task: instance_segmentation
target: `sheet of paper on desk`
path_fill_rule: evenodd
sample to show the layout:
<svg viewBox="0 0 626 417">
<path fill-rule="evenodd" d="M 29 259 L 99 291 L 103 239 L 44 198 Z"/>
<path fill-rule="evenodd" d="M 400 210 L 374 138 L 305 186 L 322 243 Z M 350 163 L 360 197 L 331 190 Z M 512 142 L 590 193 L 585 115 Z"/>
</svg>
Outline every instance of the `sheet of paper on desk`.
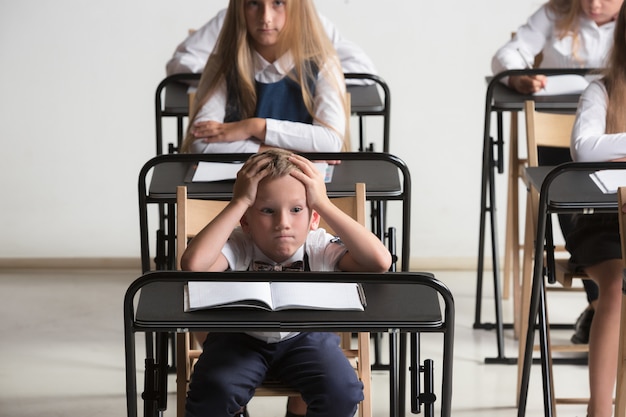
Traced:
<svg viewBox="0 0 626 417">
<path fill-rule="evenodd" d="M 558 95 L 581 94 L 586 87 L 588 86 L 589 82 L 584 76 L 573 74 L 565 74 L 561 75 L 555 75 L 547 77 L 546 87 L 535 94 L 536 96 L 549 95 Z"/>
<path fill-rule="evenodd" d="M 593 173 L 589 174 L 591 178 L 601 191 L 605 194 L 612 194 L 617 193 L 618 187 L 622 186 L 626 186 L 626 170 L 601 170 Z"/>
<path fill-rule="evenodd" d="M 237 173 L 244 163 L 230 163 L 210 162 L 200 161 L 197 166 L 192 179 L 192 182 L 209 182 L 227 180 L 232 180 L 236 178 Z"/>
<path fill-rule="evenodd" d="M 228 180 L 234 180 L 243 163 L 231 163 L 215 162 L 199 161 L 192 178 L 192 182 L 208 182 Z M 315 165 L 324 176 L 325 183 L 332 182 L 332 178 L 334 165 L 330 165 L 324 162 L 316 162 Z"/>
</svg>

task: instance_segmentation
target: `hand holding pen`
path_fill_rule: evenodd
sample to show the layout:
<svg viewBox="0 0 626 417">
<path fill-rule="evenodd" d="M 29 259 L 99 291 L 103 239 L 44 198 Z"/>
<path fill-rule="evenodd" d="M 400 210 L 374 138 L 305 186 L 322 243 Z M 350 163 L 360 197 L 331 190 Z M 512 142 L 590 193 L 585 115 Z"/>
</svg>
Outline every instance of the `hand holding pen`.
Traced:
<svg viewBox="0 0 626 417">
<path fill-rule="evenodd" d="M 510 76 L 508 83 L 510 87 L 522 94 L 533 94 L 545 88 L 547 80 L 547 76 L 540 74 L 530 75 Z M 533 65 L 528 60 L 524 54 L 518 49 L 517 50 L 525 64 L 525 69 L 532 69 Z"/>
</svg>

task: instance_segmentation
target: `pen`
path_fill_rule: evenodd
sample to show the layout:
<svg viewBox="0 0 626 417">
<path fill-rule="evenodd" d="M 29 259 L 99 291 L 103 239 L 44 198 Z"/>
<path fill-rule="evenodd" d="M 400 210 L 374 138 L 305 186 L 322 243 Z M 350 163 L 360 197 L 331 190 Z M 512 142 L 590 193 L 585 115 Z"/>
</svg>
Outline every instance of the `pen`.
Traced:
<svg viewBox="0 0 626 417">
<path fill-rule="evenodd" d="M 533 69 L 533 64 L 527 60 L 525 56 L 518 47 L 517 50 L 517 51 L 522 58 L 526 66 L 526 69 Z M 545 90 L 545 82 L 543 82 L 540 90 Z M 536 78 L 538 76 L 534 75 L 528 75 L 532 78 Z"/>
<path fill-rule="evenodd" d="M 517 51 L 522 58 L 526 66 L 526 69 L 533 69 L 533 64 L 527 60 L 527 59 L 524 54 L 523 54 L 519 48 L 517 48 Z"/>
</svg>

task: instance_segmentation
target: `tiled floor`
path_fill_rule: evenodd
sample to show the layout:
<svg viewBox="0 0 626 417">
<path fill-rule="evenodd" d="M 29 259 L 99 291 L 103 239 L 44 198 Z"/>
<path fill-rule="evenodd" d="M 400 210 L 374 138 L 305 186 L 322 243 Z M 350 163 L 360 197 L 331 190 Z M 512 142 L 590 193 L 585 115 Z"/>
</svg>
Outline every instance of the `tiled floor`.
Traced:
<svg viewBox="0 0 626 417">
<path fill-rule="evenodd" d="M 21 271 L 0 271 L 0 332 L 0 417 L 65 416 L 118 417 L 126 414 L 122 304 L 126 288 L 140 273 L 133 270 L 77 270 Z M 516 365 L 485 365 L 484 358 L 497 355 L 494 331 L 473 329 L 476 276 L 475 271 L 435 271 L 435 275 L 449 286 L 455 298 L 457 312 L 454 363 L 453 417 L 501 417 L 516 416 Z M 555 378 L 558 396 L 586 396 L 587 388 L 586 366 L 557 365 Z M 573 322 L 584 306 L 584 295 L 556 295 L 551 304 L 551 320 Z M 373 377 L 374 413 L 376 417 L 388 415 L 387 374 L 376 370 Z M 284 400 L 257 398 L 250 406 L 251 417 L 280 417 L 284 415 Z M 527 416 L 543 415 L 539 366 L 533 366 Z M 422 358 L 434 358 L 437 373 L 440 362 L 441 335 L 431 334 L 422 337 Z M 585 416 L 584 407 L 560 405 L 557 409 L 559 417 Z M 492 321 L 493 305 L 490 288 L 486 284 L 483 312 L 485 321 Z M 510 329 L 505 334 L 505 353 L 507 357 L 517 357 L 517 345 Z M 511 301 L 504 301 L 505 320 L 510 321 Z M 166 416 L 174 416 L 174 397 L 172 393 Z M 568 339 L 572 331 L 564 331 L 561 337 Z M 138 340 L 138 352 L 142 352 L 141 340 Z M 441 386 L 438 373 L 435 386 Z M 172 378 L 170 392 L 174 387 Z"/>
</svg>

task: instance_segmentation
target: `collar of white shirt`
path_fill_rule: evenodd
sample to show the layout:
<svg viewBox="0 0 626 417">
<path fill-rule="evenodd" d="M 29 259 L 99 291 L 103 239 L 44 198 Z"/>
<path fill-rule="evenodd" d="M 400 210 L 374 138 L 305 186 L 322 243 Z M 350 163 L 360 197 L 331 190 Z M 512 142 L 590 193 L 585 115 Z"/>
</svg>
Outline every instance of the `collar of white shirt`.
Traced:
<svg viewBox="0 0 626 417">
<path fill-rule="evenodd" d="M 279 81 L 289 72 L 294 68 L 294 63 L 293 58 L 290 52 L 288 52 L 280 57 L 275 61 L 271 63 L 263 58 L 261 55 L 256 52 L 254 54 L 255 80 L 264 83 L 271 83 Z"/>
</svg>

